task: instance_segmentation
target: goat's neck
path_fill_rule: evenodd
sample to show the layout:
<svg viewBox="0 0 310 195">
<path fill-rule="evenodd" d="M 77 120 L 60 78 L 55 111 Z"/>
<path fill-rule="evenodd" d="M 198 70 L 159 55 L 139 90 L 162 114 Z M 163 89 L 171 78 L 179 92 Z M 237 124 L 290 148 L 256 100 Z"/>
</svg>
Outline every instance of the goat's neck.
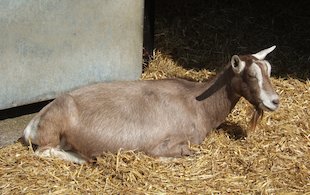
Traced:
<svg viewBox="0 0 310 195">
<path fill-rule="evenodd" d="M 225 119 L 234 107 L 240 98 L 240 97 L 235 91 L 232 85 L 232 81 L 234 74 L 230 66 L 228 66 L 212 80 L 205 84 L 205 91 L 196 98 L 198 101 L 202 101 L 203 104 L 207 113 L 210 118 L 210 124 L 212 128 L 218 127 Z"/>
</svg>

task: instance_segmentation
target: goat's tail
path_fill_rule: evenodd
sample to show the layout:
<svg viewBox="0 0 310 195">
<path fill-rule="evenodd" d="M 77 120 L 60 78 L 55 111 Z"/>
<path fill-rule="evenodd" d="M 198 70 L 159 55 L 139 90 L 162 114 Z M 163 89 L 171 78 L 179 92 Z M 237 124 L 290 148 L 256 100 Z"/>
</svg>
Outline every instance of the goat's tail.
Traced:
<svg viewBox="0 0 310 195">
<path fill-rule="evenodd" d="M 254 111 L 252 118 L 250 122 L 252 132 L 253 131 L 254 131 L 259 121 L 263 116 L 263 112 L 264 113 L 262 109 L 258 108 L 257 107 Z"/>
<path fill-rule="evenodd" d="M 24 130 L 22 138 L 23 139 L 23 143 L 27 145 L 31 144 L 32 143 L 30 142 L 35 143 L 35 139 L 37 135 L 37 131 L 39 122 L 40 120 L 40 116 L 38 116 L 32 119 Z"/>
</svg>

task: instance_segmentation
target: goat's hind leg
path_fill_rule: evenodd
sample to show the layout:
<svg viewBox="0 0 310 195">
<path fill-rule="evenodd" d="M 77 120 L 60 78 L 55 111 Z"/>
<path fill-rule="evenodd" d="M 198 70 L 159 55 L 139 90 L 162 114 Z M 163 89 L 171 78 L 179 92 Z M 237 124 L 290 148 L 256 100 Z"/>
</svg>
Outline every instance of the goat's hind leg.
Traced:
<svg viewBox="0 0 310 195">
<path fill-rule="evenodd" d="M 57 157 L 66 160 L 81 164 L 86 161 L 79 155 L 73 152 L 69 151 L 68 146 L 70 147 L 70 145 L 66 143 L 66 141 L 63 134 L 73 128 L 76 124 L 78 117 L 78 113 L 76 105 L 74 100 L 72 96 L 68 95 L 64 95 L 59 97 L 52 102 L 44 108 L 40 112 L 29 124 L 25 130 L 25 139 L 29 138 L 35 144 L 39 146 L 35 153 L 36 155 L 44 157 Z"/>
<path fill-rule="evenodd" d="M 86 162 L 86 160 L 78 154 L 71 151 L 67 151 L 63 150 L 59 147 L 40 147 L 42 148 L 38 148 L 35 152 L 35 155 L 46 158 L 52 157 L 56 157 L 61 159 L 79 164 L 82 164 Z"/>
</svg>

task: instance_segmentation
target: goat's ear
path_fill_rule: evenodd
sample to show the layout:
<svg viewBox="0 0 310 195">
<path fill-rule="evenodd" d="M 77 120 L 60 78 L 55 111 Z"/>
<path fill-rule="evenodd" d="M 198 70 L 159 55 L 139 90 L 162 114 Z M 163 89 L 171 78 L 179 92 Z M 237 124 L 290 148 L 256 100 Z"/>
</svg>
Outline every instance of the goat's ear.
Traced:
<svg viewBox="0 0 310 195">
<path fill-rule="evenodd" d="M 244 70 L 245 66 L 245 62 L 240 59 L 239 56 L 235 55 L 233 56 L 232 56 L 231 60 L 231 64 L 233 71 L 237 74 L 239 74 Z"/>
<path fill-rule="evenodd" d="M 267 55 L 273 51 L 276 47 L 277 46 L 273 46 L 269 48 L 268 48 L 256 53 L 257 54 L 252 54 L 252 56 L 253 56 L 260 60 L 264 60 Z"/>
</svg>

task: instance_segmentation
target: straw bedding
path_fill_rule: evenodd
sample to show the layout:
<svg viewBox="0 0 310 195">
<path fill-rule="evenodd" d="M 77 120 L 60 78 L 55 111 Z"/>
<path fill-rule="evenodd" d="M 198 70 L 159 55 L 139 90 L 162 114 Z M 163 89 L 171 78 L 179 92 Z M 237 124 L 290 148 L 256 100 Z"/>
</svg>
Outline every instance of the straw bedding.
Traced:
<svg viewBox="0 0 310 195">
<path fill-rule="evenodd" d="M 270 113 L 266 113 L 255 132 L 247 131 L 252 112 L 252 106 L 243 99 L 239 102 L 224 124 L 219 129 L 215 130 L 199 145 L 190 145 L 191 149 L 195 152 L 193 156 L 180 158 L 153 158 L 142 153 L 121 150 L 116 154 L 105 153 L 92 164 L 79 165 L 55 159 L 45 159 L 34 156 L 32 149 L 25 147 L 18 143 L 0 149 L 0 194 L 144 194 L 225 194 L 229 193 L 240 194 L 310 194 L 310 123 L 310 81 L 299 77 L 281 76 L 282 72 L 271 79 L 281 97 L 281 105 L 278 111 Z M 176 77 L 180 77 L 201 82 L 214 76 L 219 67 L 211 68 L 188 69 L 181 66 L 195 61 L 202 63 L 213 55 L 195 57 L 195 52 L 185 51 L 176 54 L 167 50 L 171 49 L 172 39 L 166 43 L 166 51 L 161 52 L 164 42 L 162 35 L 166 39 L 170 32 L 164 31 L 169 27 L 158 24 L 157 43 L 158 51 L 154 53 L 154 57 L 140 79 L 158 79 Z M 223 51 L 221 60 L 228 61 Z M 271 56 L 276 62 L 280 62 L 277 57 Z M 310 75 L 300 74 L 305 78 Z M 186 46 L 191 49 L 190 43 Z M 186 57 L 182 60 L 180 56 Z M 190 57 L 185 56 L 190 53 Z"/>
</svg>

